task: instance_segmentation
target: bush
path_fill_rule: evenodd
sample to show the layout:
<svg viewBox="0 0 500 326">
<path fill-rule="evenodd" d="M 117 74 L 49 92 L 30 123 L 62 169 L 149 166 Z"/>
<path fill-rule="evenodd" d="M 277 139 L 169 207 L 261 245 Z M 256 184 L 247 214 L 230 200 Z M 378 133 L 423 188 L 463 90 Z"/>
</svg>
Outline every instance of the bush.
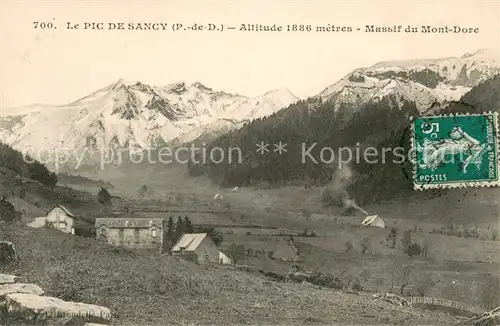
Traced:
<svg viewBox="0 0 500 326">
<path fill-rule="evenodd" d="M 349 241 L 346 241 L 344 245 L 345 249 L 346 254 L 347 253 L 349 252 L 353 249 L 353 245 L 352 242 L 348 240 Z"/>
<path fill-rule="evenodd" d="M 229 247 L 228 252 L 229 254 L 233 260 L 233 264 L 236 265 L 237 261 L 244 258 L 245 256 L 245 249 L 243 245 L 237 245 L 234 243 Z"/>
<path fill-rule="evenodd" d="M 498 239 L 498 232 L 497 230 L 493 230 L 491 233 L 491 237 L 492 241 L 497 241 Z"/>
<path fill-rule="evenodd" d="M 334 275 L 327 273 L 315 272 L 306 278 L 307 282 L 317 285 L 330 288 L 338 289 L 342 289 L 344 284 L 340 278 L 334 276 Z"/>
<path fill-rule="evenodd" d="M 417 256 L 421 254 L 422 253 L 422 249 L 420 245 L 416 243 L 412 243 L 414 244 L 409 245 L 407 249 L 407 253 L 410 257 L 415 256 Z"/>
<path fill-rule="evenodd" d="M 8 223 L 14 222 L 16 219 L 16 213 L 13 205 L 4 198 L 3 197 L 0 201 L 0 220 L 4 221 Z"/>
<path fill-rule="evenodd" d="M 359 280 L 357 278 L 354 283 L 352 288 L 353 288 L 354 291 L 362 291 L 363 289 L 363 288 Z"/>
<path fill-rule="evenodd" d="M 365 237 L 361 240 L 360 244 L 362 253 L 366 253 L 371 247 L 371 239 L 367 237 Z"/>
</svg>

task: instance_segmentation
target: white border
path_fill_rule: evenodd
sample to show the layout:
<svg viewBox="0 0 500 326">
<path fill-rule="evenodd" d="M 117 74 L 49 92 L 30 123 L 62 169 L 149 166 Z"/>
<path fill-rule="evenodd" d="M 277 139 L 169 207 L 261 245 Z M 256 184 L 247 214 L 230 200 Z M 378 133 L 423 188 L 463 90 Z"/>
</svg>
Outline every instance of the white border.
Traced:
<svg viewBox="0 0 500 326">
<path fill-rule="evenodd" d="M 468 113 L 452 114 L 432 115 L 426 116 L 410 117 L 411 123 L 410 130 L 411 128 L 411 140 L 412 160 L 413 164 L 412 169 L 412 181 L 414 190 L 437 189 L 466 188 L 498 187 L 500 187 L 500 161 L 499 157 L 500 149 L 500 138 L 498 124 L 499 113 L 495 111 L 488 111 L 490 112 L 478 113 Z M 479 116 L 487 116 L 492 114 L 493 118 L 493 134 L 496 138 L 496 157 L 497 161 L 496 165 L 497 171 L 497 180 L 491 181 L 470 181 L 447 183 L 419 184 L 415 183 L 417 171 L 416 166 L 416 157 L 414 135 L 415 137 L 414 120 L 424 118 L 439 118 L 456 117 Z"/>
</svg>

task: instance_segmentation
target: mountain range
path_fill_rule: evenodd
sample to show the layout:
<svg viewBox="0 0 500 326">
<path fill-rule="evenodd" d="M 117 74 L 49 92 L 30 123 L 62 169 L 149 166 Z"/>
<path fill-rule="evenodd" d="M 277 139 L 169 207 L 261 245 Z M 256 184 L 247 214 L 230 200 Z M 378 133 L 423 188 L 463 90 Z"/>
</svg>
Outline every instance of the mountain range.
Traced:
<svg viewBox="0 0 500 326">
<path fill-rule="evenodd" d="M 154 86 L 138 82 L 128 82 L 121 79 L 116 82 L 74 102 L 62 106 L 40 105 L 4 109 L 0 121 L 0 140 L 18 150 L 24 150 L 36 157 L 42 150 L 61 155 L 110 148 L 125 150 L 145 150 L 160 146 L 177 146 L 195 141 L 210 141 L 231 131 L 237 130 L 254 120 L 270 116 L 298 102 L 299 98 L 287 89 L 277 89 L 256 97 L 251 97 L 214 90 L 198 82 L 191 84 L 180 82 L 164 86 Z M 426 112 L 449 102 L 457 100 L 470 89 L 500 72 L 499 57 L 497 53 L 489 50 L 479 50 L 459 57 L 381 62 L 367 68 L 356 69 L 337 82 L 312 97 L 307 101 L 328 103 L 333 112 L 342 112 L 347 120 L 368 103 L 387 101 L 398 106 L 407 101 L 414 103 L 419 112 Z M 52 158 L 44 159 L 50 168 Z"/>
</svg>

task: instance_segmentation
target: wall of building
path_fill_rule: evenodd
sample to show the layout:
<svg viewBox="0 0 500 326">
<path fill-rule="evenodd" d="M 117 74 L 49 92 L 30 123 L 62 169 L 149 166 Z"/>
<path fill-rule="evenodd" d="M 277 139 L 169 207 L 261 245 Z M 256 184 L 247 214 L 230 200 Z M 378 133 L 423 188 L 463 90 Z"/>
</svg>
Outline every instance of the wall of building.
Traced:
<svg viewBox="0 0 500 326">
<path fill-rule="evenodd" d="M 52 226 L 53 227 L 58 229 L 66 233 L 71 233 L 73 228 L 74 220 L 74 219 L 66 214 L 66 212 L 59 207 L 56 207 L 51 211 L 47 214 L 46 218 L 47 222 L 51 224 Z"/>
<path fill-rule="evenodd" d="M 131 249 L 156 249 L 161 250 L 162 246 L 162 229 L 155 226 L 148 228 L 110 228 L 103 226 L 96 230 L 96 236 L 99 240 L 103 235 L 108 243 L 113 245 Z"/>
<path fill-rule="evenodd" d="M 219 251 L 219 263 L 222 264 L 232 264 L 232 259 L 222 252 Z"/>
<path fill-rule="evenodd" d="M 207 236 L 204 239 L 195 251 L 196 254 L 198 258 L 198 262 L 203 263 L 213 262 L 214 263 L 219 263 L 219 250 L 218 248 L 212 240 Z"/>
</svg>

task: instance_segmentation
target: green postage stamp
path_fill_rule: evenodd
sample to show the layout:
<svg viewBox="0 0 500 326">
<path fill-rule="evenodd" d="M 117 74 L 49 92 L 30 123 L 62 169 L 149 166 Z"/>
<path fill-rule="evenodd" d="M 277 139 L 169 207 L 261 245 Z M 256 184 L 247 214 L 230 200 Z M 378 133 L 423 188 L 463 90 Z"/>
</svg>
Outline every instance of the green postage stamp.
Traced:
<svg viewBox="0 0 500 326">
<path fill-rule="evenodd" d="M 500 185 L 499 175 L 498 148 L 498 112 L 491 112 L 482 114 L 444 115 L 413 118 L 412 125 L 412 143 L 413 181 L 415 189 L 473 187 L 488 187 Z"/>
</svg>

